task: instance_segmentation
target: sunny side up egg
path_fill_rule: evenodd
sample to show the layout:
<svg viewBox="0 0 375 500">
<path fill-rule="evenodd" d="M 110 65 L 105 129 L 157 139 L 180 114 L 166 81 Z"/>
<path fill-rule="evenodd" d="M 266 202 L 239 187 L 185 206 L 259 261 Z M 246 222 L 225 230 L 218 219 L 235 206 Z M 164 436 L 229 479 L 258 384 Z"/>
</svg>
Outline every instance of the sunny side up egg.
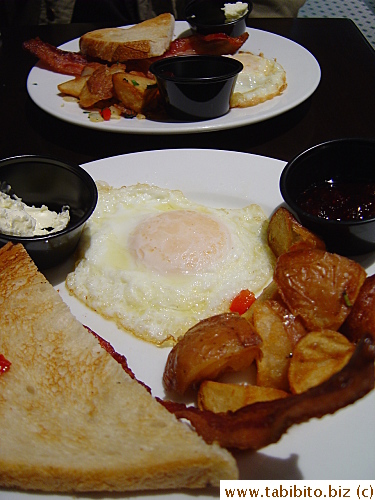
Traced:
<svg viewBox="0 0 375 500">
<path fill-rule="evenodd" d="M 240 52 L 240 53 L 230 56 L 240 61 L 243 65 L 243 69 L 238 76 L 236 82 L 230 103 L 231 107 L 248 107 L 256 105 L 271 99 L 280 94 L 287 88 L 286 72 L 282 66 L 274 59 L 265 58 L 262 54 L 256 55 L 249 52 Z"/>
<path fill-rule="evenodd" d="M 181 192 L 144 184 L 117 188 L 98 182 L 99 197 L 97 207 L 85 227 L 79 245 L 79 257 L 74 271 L 67 276 L 66 285 L 70 292 L 104 317 L 114 320 L 120 328 L 156 345 L 171 345 L 192 326 L 202 319 L 228 310 L 231 301 L 241 290 L 246 288 L 258 293 L 267 285 L 273 274 L 274 258 L 267 244 L 267 218 L 258 205 L 251 205 L 237 209 L 219 209 L 207 207 L 190 201 Z"/>
</svg>

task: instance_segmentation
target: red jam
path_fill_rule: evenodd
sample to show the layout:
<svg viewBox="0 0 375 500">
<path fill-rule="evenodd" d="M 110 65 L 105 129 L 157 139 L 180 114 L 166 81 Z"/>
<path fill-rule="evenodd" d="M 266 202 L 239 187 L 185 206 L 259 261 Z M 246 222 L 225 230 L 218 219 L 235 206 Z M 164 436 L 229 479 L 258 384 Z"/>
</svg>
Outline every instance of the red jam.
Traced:
<svg viewBox="0 0 375 500">
<path fill-rule="evenodd" d="M 3 356 L 5 355 L 0 354 L 0 376 L 3 372 L 4 373 L 10 369 L 11 363 Z"/>
<path fill-rule="evenodd" d="M 308 188 L 300 195 L 296 201 L 299 206 L 305 211 L 312 215 L 325 219 L 346 221 L 361 220 L 366 220 L 375 217 L 375 182 L 364 182 L 360 181 L 352 182 L 343 182 L 325 181 L 325 182 Z"/>
</svg>

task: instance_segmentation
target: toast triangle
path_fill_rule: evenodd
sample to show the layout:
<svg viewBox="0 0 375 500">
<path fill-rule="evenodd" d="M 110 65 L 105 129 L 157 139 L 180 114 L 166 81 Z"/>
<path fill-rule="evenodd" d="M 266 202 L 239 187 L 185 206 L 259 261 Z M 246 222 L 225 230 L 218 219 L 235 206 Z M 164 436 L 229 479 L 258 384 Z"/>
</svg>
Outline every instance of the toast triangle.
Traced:
<svg viewBox="0 0 375 500">
<path fill-rule="evenodd" d="M 130 376 L 108 351 L 101 346 L 98 339 L 76 320 L 58 293 L 38 270 L 22 246 L 9 243 L 0 250 L 0 353 L 12 363 L 10 369 L 0 375 L 0 487 L 59 492 L 152 490 L 188 487 L 195 488 L 219 484 L 220 479 L 236 479 L 238 475 L 237 465 L 231 454 L 217 445 L 208 445 L 187 425 L 179 421 L 154 399 L 144 386 Z"/>
<path fill-rule="evenodd" d="M 86 56 L 97 58 L 110 62 L 125 62 L 131 59 L 142 59 L 160 56 L 168 49 L 173 36 L 175 21 L 172 14 L 166 13 L 142 22 L 129 28 L 104 28 L 89 32 L 80 37 L 80 51 Z"/>
</svg>

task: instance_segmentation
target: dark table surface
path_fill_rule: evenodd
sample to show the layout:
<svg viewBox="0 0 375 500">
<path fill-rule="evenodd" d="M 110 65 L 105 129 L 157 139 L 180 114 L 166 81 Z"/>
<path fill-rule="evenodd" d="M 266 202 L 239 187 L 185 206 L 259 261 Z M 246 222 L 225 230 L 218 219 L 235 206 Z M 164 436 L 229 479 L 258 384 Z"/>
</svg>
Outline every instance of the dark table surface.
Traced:
<svg viewBox="0 0 375 500">
<path fill-rule="evenodd" d="M 29 97 L 26 88 L 27 75 L 37 60 L 22 49 L 22 41 L 36 36 L 55 45 L 59 45 L 100 26 L 89 24 L 14 27 L 2 29 L 0 52 L 0 106 L 2 121 L 0 139 L 0 158 L 23 154 L 45 154 L 82 164 L 90 161 L 115 155 L 147 150 L 178 148 L 200 148 L 232 150 L 257 154 L 287 161 L 301 151 L 313 145 L 330 139 L 344 137 L 375 137 L 375 52 L 352 21 L 345 19 L 257 19 L 250 22 L 252 27 L 281 35 L 298 43 L 310 51 L 320 64 L 322 75 L 318 88 L 309 99 L 292 110 L 279 116 L 259 123 L 223 131 L 176 135 L 136 135 L 111 133 L 84 128 L 58 120 L 38 108 Z"/>
</svg>

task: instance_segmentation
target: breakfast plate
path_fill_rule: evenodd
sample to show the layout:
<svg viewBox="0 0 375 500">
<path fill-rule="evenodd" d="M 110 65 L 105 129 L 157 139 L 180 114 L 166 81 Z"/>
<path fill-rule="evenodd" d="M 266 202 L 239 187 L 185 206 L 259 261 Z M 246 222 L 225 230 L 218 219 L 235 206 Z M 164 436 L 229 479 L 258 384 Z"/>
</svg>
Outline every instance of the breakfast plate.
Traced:
<svg viewBox="0 0 375 500">
<path fill-rule="evenodd" d="M 214 119 L 195 122 L 185 122 L 172 120 L 166 121 L 154 121 L 150 119 L 122 119 L 99 122 L 92 122 L 88 117 L 88 113 L 81 109 L 76 102 L 68 102 L 64 100 L 57 89 L 57 85 L 73 78 L 47 70 L 40 63 L 33 67 L 29 74 L 27 81 L 27 88 L 29 95 L 36 105 L 46 112 L 59 119 L 76 125 L 106 131 L 122 133 L 151 134 L 179 134 L 223 130 L 252 124 L 266 120 L 281 114 L 299 105 L 312 95 L 320 81 L 321 73 L 319 64 L 311 53 L 300 45 L 284 37 L 272 33 L 250 28 L 246 28 L 250 36 L 241 49 L 256 54 L 263 53 L 266 58 L 275 59 L 285 68 L 288 87 L 283 94 L 256 106 L 242 109 L 238 108 L 232 109 L 225 115 Z M 175 36 L 188 33 L 189 27 L 188 23 L 178 20 L 175 25 Z M 75 39 L 64 44 L 60 48 L 70 51 L 79 51 L 79 39 Z"/>
<path fill-rule="evenodd" d="M 268 216 L 283 202 L 279 190 L 279 178 L 285 163 L 278 160 L 242 153 L 223 151 L 190 149 L 186 150 L 162 150 L 125 155 L 99 160 L 82 166 L 97 180 L 103 180 L 116 187 L 134 184 L 139 182 L 153 184 L 170 189 L 180 189 L 190 200 L 214 207 L 240 208 L 254 202 L 260 205 Z M 311 420 L 303 424 L 293 426 L 278 442 L 257 452 L 245 452 L 237 455 L 241 479 L 261 480 L 272 479 L 305 480 L 340 479 L 367 479 L 372 477 L 375 469 L 375 457 L 373 419 L 375 408 L 375 390 L 352 405 L 337 412 L 333 415 Z M 165 397 L 162 375 L 169 349 L 153 346 L 121 331 L 111 322 L 104 319 L 84 306 L 67 292 L 64 282 L 67 273 L 72 269 L 74 261 L 70 260 L 63 265 L 48 271 L 46 275 L 79 320 L 110 342 L 117 351 L 126 355 L 130 367 L 138 379 L 150 386 L 154 396 Z M 100 498 L 135 498 L 139 500 L 163 499 L 184 500 L 195 498 L 206 500 L 218 496 L 218 491 L 201 490 L 197 492 L 157 492 L 108 495 L 100 493 Z M 0 497 L 4 500 L 69 500 L 71 496 L 16 492 L 1 490 Z M 370 274 L 375 273 L 375 254 L 360 257 L 360 262 Z M 87 499 L 99 497 L 88 494 L 81 497 Z"/>
</svg>

